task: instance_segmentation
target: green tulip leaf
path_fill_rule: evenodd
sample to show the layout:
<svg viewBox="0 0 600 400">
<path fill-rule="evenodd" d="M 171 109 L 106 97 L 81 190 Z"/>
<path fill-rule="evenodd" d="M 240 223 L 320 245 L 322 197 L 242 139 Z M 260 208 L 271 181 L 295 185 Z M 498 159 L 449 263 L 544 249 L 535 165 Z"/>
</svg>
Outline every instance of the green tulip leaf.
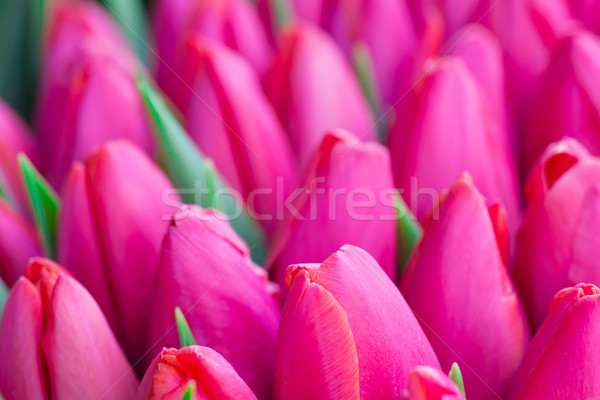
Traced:
<svg viewBox="0 0 600 400">
<path fill-rule="evenodd" d="M 0 278 L 0 317 L 1 317 L 8 294 L 9 290 L 2 280 Z"/>
<path fill-rule="evenodd" d="M 183 313 L 179 307 L 175 307 L 175 319 L 178 331 L 180 342 L 180 347 L 185 347 L 192 346 L 197 344 L 189 325 Z"/>
<path fill-rule="evenodd" d="M 423 233 L 422 228 L 404 201 L 401 195 L 398 192 L 395 196 L 397 223 L 397 261 L 399 276 L 401 276 L 409 260 Z"/>
<path fill-rule="evenodd" d="M 449 378 L 458 386 L 461 391 L 462 394 L 466 399 L 464 385 L 461 371 L 459 365 L 455 362 L 454 362 L 449 373 Z"/>
<path fill-rule="evenodd" d="M 279 31 L 281 30 L 292 22 L 294 21 L 294 12 L 290 0 L 268 0 L 272 2 L 270 6 L 271 10 L 271 17 L 274 23 L 273 25 L 277 27 Z"/>
<path fill-rule="evenodd" d="M 203 155 L 189 136 L 164 99 L 141 74 L 138 79 L 138 87 L 145 102 L 147 111 L 152 123 L 155 140 L 158 150 L 158 161 L 173 183 L 180 191 L 181 199 L 188 204 L 197 204 L 204 208 L 215 208 L 230 217 L 230 224 L 240 237 L 245 240 L 251 249 L 252 259 L 261 266 L 265 259 L 266 250 L 263 232 L 256 222 L 252 220 L 244 209 L 240 209 L 240 203 L 231 195 L 218 196 L 219 193 L 234 193 L 226 182 L 217 172 L 212 160 Z"/>
<path fill-rule="evenodd" d="M 190 381 L 187 385 L 184 394 L 182 398 L 182 400 L 191 400 L 196 397 L 196 385 L 194 381 Z"/>
<path fill-rule="evenodd" d="M 374 68 L 370 50 L 364 42 L 358 42 L 353 47 L 353 62 L 354 70 L 363 93 L 369 107 L 375 123 L 379 140 L 382 143 L 386 143 L 387 139 L 385 136 L 386 128 L 383 116 L 378 87 L 374 72 Z"/>
<path fill-rule="evenodd" d="M 147 43 L 147 25 L 144 4 L 139 0 L 99 0 L 113 16 L 120 26 L 122 31 L 127 38 L 131 46 L 136 52 L 138 56 L 143 62 L 147 61 L 148 48 Z"/>
</svg>

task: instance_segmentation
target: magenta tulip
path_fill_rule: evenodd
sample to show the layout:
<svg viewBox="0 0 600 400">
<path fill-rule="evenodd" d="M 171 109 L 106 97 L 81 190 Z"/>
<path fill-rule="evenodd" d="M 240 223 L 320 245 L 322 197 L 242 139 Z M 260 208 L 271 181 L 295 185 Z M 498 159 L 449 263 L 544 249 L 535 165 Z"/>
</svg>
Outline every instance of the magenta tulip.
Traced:
<svg viewBox="0 0 600 400">
<path fill-rule="evenodd" d="M 56 3 L 50 15 L 47 45 L 42 70 L 41 91 L 37 106 L 37 128 L 45 157 L 42 169 L 49 181 L 57 188 L 61 188 L 73 160 L 82 160 L 104 143 L 112 139 L 125 138 L 135 143 L 147 152 L 152 152 L 152 137 L 141 99 L 137 91 L 135 77 L 140 67 L 111 19 L 100 6 L 91 2 L 62 1 Z"/>
<path fill-rule="evenodd" d="M 464 400 L 464 397 L 456 384 L 450 380 L 448 376 L 439 370 L 428 366 L 416 366 L 410 373 L 408 379 L 408 389 L 404 396 L 405 400 Z"/>
<path fill-rule="evenodd" d="M 396 397 L 407 387 L 409 370 L 418 365 L 427 365 L 440 368 L 434 352 L 401 294 L 372 257 L 360 248 L 346 245 L 332 255 L 321 264 L 290 265 L 286 274 L 286 283 L 290 290 L 283 310 L 277 345 L 277 368 L 275 386 L 276 398 L 281 400 L 296 399 L 388 399 Z"/>
<path fill-rule="evenodd" d="M 295 191 L 286 201 L 284 219 L 276 235 L 267 263 L 272 279 L 283 287 L 287 267 L 291 264 L 306 262 L 320 262 L 345 243 L 355 245 L 367 250 L 379 263 L 391 280 L 396 281 L 396 225 L 389 153 L 384 147 L 376 143 L 363 143 L 350 133 L 340 129 L 326 134 L 309 164 L 302 188 Z"/>
<path fill-rule="evenodd" d="M 555 399 L 567 400 L 596 399 L 600 397 L 600 371 L 596 364 L 600 356 L 600 346 L 597 340 L 600 334 L 600 288 L 590 284 L 578 284 L 577 286 L 561 290 L 555 297 L 549 314 L 531 342 L 524 359 L 514 380 L 507 400 L 532 400 Z"/>
<path fill-rule="evenodd" d="M 351 69 L 340 50 L 329 36 L 317 28 L 307 25 L 297 25 L 289 28 L 283 33 L 278 53 L 275 58 L 274 65 L 266 79 L 266 91 L 288 133 L 301 165 L 305 163 L 318 146 L 327 130 L 335 128 L 347 129 L 356 133 L 361 140 L 372 140 L 375 136 L 376 128 L 368 107 Z"/>
<path fill-rule="evenodd" d="M 74 163 L 63 192 L 63 203 L 60 215 L 57 252 L 59 261 L 94 295 L 131 360 L 136 361 L 145 352 L 144 342 L 149 311 L 153 303 L 156 268 L 161 242 L 168 225 L 168 217 L 178 209 L 179 201 L 166 177 L 140 149 L 125 141 L 115 141 L 105 145 L 86 160 L 84 164 Z"/>
<path fill-rule="evenodd" d="M 598 239 L 600 232 L 600 159 L 592 156 L 574 139 L 565 139 L 549 146 L 533 168 L 527 182 L 526 188 L 527 208 L 518 238 L 516 257 L 513 275 L 517 288 L 521 295 L 533 329 L 537 329 L 543 321 L 554 294 L 562 288 L 582 282 L 590 282 L 600 284 L 600 268 L 598 261 L 600 246 Z"/>
<path fill-rule="evenodd" d="M 505 262 L 508 254 L 506 223 L 502 211 L 497 207 L 488 208 L 483 197 L 474 186 L 470 176 L 464 174 L 450 189 L 433 211 L 426 225 L 423 238 L 409 263 L 400 286 L 408 304 L 417 316 L 439 359 L 443 370 L 448 370 L 456 360 L 467 366 L 463 372 L 469 395 L 477 399 L 495 399 L 504 393 L 525 352 L 530 336 L 526 317 L 509 275 Z"/>
<path fill-rule="evenodd" d="M 523 171 L 528 171 L 538 157 L 550 143 L 559 140 L 564 136 L 574 137 L 595 155 L 600 155 L 600 89 L 594 77 L 600 75 L 600 39 L 595 35 L 583 30 L 576 30 L 561 41 L 553 55 L 538 98 L 532 108 L 531 116 L 524 132 L 523 149 Z"/>
<path fill-rule="evenodd" d="M 187 317 L 191 330 L 199 345 L 210 347 L 227 359 L 259 399 L 270 399 L 272 395 L 272 386 L 275 367 L 275 349 L 280 310 L 273 297 L 271 284 L 267 280 L 266 273 L 251 261 L 247 245 L 237 236 L 221 213 L 194 206 L 186 206 L 181 213 L 174 215 L 163 242 L 158 265 L 157 289 L 154 294 L 155 302 L 148 347 L 155 346 L 148 356 L 153 357 L 164 346 L 177 346 L 179 342 L 177 333 L 173 326 L 175 322 L 174 309 L 179 306 Z"/>
<path fill-rule="evenodd" d="M 2 232 L 2 239 L 0 242 L 0 277 L 8 287 L 12 286 L 22 274 L 28 264 L 31 257 L 41 256 L 42 252 L 37 234 L 33 226 L 25 219 L 20 215 L 0 197 L 0 232 Z"/>
<path fill-rule="evenodd" d="M 497 116 L 501 113 L 491 110 L 492 102 L 486 99 L 482 86 L 478 84 L 463 60 L 455 56 L 448 56 L 437 61 L 434 67 L 415 90 L 413 98 L 400 105 L 396 125 L 390 136 L 390 148 L 396 185 L 404 190 L 404 198 L 421 221 L 431 208 L 439 192 L 449 187 L 463 171 L 468 171 L 473 177 L 475 184 L 490 201 L 503 203 L 507 210 L 511 231 L 518 225 L 520 208 L 515 165 L 507 147 L 507 134 Z"/>
<path fill-rule="evenodd" d="M 192 400 L 200 399 L 211 400 L 227 400 L 231 399 L 248 400 L 255 400 L 256 397 L 228 362 L 218 353 L 208 347 L 196 346 L 191 346 L 180 349 L 164 348 L 156 357 L 146 373 L 138 390 L 136 400 L 181 400 L 190 384 L 194 387 Z"/>
<path fill-rule="evenodd" d="M 9 294 L 0 325 L 0 389 L 5 400 L 83 399 L 132 399 L 139 383 L 112 333 L 104 316 L 92 297 L 84 288 L 57 265 L 47 259 L 34 259 L 23 277 L 19 279 Z"/>
<path fill-rule="evenodd" d="M 185 109 L 188 131 L 202 152 L 213 159 L 218 170 L 229 184 L 242 195 L 251 213 L 262 223 L 268 234 L 272 233 L 277 223 L 277 203 L 279 198 L 286 198 L 296 185 L 296 165 L 290 143 L 270 104 L 264 95 L 258 78 L 244 59 L 222 45 L 208 43 L 195 36 L 190 36 L 185 48 L 187 76 L 193 85 L 195 95 L 190 97 L 189 106 Z"/>
<path fill-rule="evenodd" d="M 581 21 L 586 28 L 598 34 L 600 33 L 600 4 L 595 0 L 570 0 L 566 2 L 570 8 L 573 16 Z"/>
</svg>

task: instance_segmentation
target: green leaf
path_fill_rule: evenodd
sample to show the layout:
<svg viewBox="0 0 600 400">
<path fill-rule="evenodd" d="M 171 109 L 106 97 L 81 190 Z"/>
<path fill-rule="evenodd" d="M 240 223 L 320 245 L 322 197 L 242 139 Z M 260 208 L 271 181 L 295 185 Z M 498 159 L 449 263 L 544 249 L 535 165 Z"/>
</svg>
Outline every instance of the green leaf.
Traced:
<svg viewBox="0 0 600 400">
<path fill-rule="evenodd" d="M 9 290 L 2 280 L 0 278 L 0 318 L 8 295 Z"/>
<path fill-rule="evenodd" d="M 147 19 L 145 13 L 144 4 L 139 0 L 99 0 L 113 16 L 120 26 L 122 31 L 125 35 L 138 56 L 143 62 L 147 61 L 148 50 L 147 41 Z"/>
<path fill-rule="evenodd" d="M 187 385 L 186 389 L 182 398 L 182 400 L 191 400 L 195 398 L 196 392 L 196 385 L 195 381 L 190 381 Z"/>
<path fill-rule="evenodd" d="M 261 265 L 264 261 L 266 252 L 264 235 L 260 227 L 249 216 L 245 210 L 240 210 L 238 202 L 231 196 L 217 196 L 218 193 L 232 193 L 231 188 L 223 178 L 217 172 L 211 159 L 204 156 L 191 139 L 160 94 L 156 92 L 144 77 L 140 75 L 138 79 L 138 86 L 143 98 L 152 123 L 155 140 L 158 150 L 159 163 L 177 188 L 181 190 L 180 194 L 183 201 L 188 204 L 196 204 L 206 208 L 215 208 L 230 217 L 230 224 L 240 237 L 245 240 L 251 249 L 252 260 Z"/>
<path fill-rule="evenodd" d="M 280 31 L 294 20 L 294 12 L 291 4 L 289 0 L 269 0 L 271 3 L 270 7 L 271 11 L 271 17 L 274 23 L 273 25 L 276 26 Z"/>
<path fill-rule="evenodd" d="M 395 196 L 397 223 L 397 260 L 399 276 L 401 276 L 411 256 L 423 233 L 421 226 L 404 201 L 401 195 L 398 192 Z"/>
<path fill-rule="evenodd" d="M 370 51 L 367 45 L 362 41 L 356 43 L 353 48 L 353 62 L 355 73 L 358 79 L 360 86 L 371 111 L 374 121 L 376 121 L 376 125 L 379 141 L 386 144 L 387 139 L 385 136 L 386 129 L 385 120 L 382 116 L 382 106 L 380 102 L 380 97 L 376 79 L 375 78 L 373 62 Z"/>
<path fill-rule="evenodd" d="M 48 258 L 55 259 L 58 214 L 60 206 L 60 198 L 49 184 L 37 170 L 25 154 L 19 153 L 18 159 L 24 184 L 29 196 L 29 202 L 32 213 L 35 217 L 36 222 L 43 241 L 45 252 Z"/>
<path fill-rule="evenodd" d="M 463 380 L 461 371 L 458 364 L 454 362 L 449 373 L 449 378 L 458 386 L 461 391 L 462 395 L 466 398 Z"/>
<path fill-rule="evenodd" d="M 180 341 L 180 347 L 186 347 L 196 345 L 197 343 L 190 328 L 185 316 L 179 307 L 175 307 L 175 319 L 179 335 Z"/>
</svg>

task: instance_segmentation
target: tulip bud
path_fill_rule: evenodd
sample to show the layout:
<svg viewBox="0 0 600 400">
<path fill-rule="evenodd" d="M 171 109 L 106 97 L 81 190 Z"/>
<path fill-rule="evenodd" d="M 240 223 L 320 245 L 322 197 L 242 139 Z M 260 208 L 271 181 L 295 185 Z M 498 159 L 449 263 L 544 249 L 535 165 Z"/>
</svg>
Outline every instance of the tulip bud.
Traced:
<svg viewBox="0 0 600 400">
<path fill-rule="evenodd" d="M 236 235 L 227 222 L 224 215 L 216 211 L 203 209 L 197 206 L 185 206 L 181 212 L 174 215 L 164 239 L 158 264 L 157 289 L 155 293 L 155 304 L 148 343 L 155 348 L 148 354 L 151 358 L 164 346 L 178 346 L 179 342 L 176 330 L 172 328 L 175 322 L 173 311 L 178 306 L 186 314 L 189 325 L 198 345 L 210 347 L 225 357 L 259 398 L 268 399 L 272 397 L 272 383 L 275 360 L 275 344 L 280 315 L 280 309 L 272 296 L 265 272 L 252 262 L 246 244 Z"/>
<path fill-rule="evenodd" d="M 533 328 L 537 329 L 543 321 L 554 294 L 562 288 L 582 282 L 593 282 L 600 283 L 600 269 L 598 265 L 600 245 L 598 238 L 600 234 L 600 159 L 592 156 L 574 139 L 568 138 L 549 146 L 533 168 L 527 181 L 526 192 L 527 208 L 518 238 L 515 264 L 513 275 Z"/>
<path fill-rule="evenodd" d="M 318 262 L 346 243 L 359 246 L 369 252 L 379 263 L 387 275 L 395 282 L 396 276 L 396 226 L 393 196 L 394 194 L 388 150 L 376 143 L 362 143 L 351 133 L 341 130 L 335 130 L 326 134 L 308 166 L 302 189 L 298 189 L 286 200 L 284 220 L 277 233 L 267 262 L 267 266 L 274 281 L 283 287 L 287 266 L 302 262 Z"/>
<path fill-rule="evenodd" d="M 548 144 L 567 136 L 574 137 L 579 141 L 593 154 L 600 155 L 600 128 L 598 124 L 600 117 L 600 88 L 593 77 L 600 75 L 600 38 L 584 30 L 576 30 L 571 34 L 565 37 L 556 48 L 543 82 L 538 99 L 534 104 L 524 135 L 523 146 L 523 166 L 526 173 Z"/>
<path fill-rule="evenodd" d="M 90 290 L 107 316 L 113 329 L 132 360 L 137 360 L 145 351 L 144 344 L 149 307 L 153 304 L 156 267 L 160 245 L 168 224 L 168 218 L 179 206 L 179 199 L 165 176 L 144 153 L 126 141 L 117 141 L 106 144 L 86 160 L 84 164 L 75 163 L 68 178 L 63 195 L 63 205 L 59 221 L 58 260 Z"/>
<path fill-rule="evenodd" d="M 361 140 L 373 140 L 377 131 L 367 104 L 352 72 L 343 55 L 331 38 L 319 29 L 308 25 L 297 25 L 289 28 L 283 34 L 278 52 L 275 57 L 274 66 L 265 80 L 267 94 L 282 121 L 300 161 L 301 165 L 305 163 L 318 146 L 326 131 L 333 128 L 342 128 L 356 133 Z"/>
<path fill-rule="evenodd" d="M 592 399 L 600 397 L 600 372 L 596 365 L 600 355 L 600 347 L 597 340 L 600 334 L 600 288 L 590 284 L 579 284 L 573 287 L 562 290 L 554 298 L 550 312 L 529 346 L 522 363 L 516 375 L 507 400 L 524 399 L 548 399 L 552 398 L 568 400 Z"/>
<path fill-rule="evenodd" d="M 464 397 L 459 388 L 449 377 L 437 369 L 426 366 L 416 366 L 410 373 L 408 379 L 408 389 L 404 396 L 405 400 L 464 400 Z"/>
<path fill-rule="evenodd" d="M 321 264 L 309 264 L 293 265 L 287 269 L 286 284 L 290 290 L 284 306 L 277 344 L 277 365 L 275 385 L 276 398 L 283 400 L 317 398 L 370 399 L 388 399 L 397 397 L 407 386 L 409 370 L 418 365 L 426 365 L 439 368 L 437 359 L 417 321 L 399 292 L 374 259 L 367 253 L 359 248 L 346 245 L 332 255 Z"/>
<path fill-rule="evenodd" d="M 228 361 L 215 351 L 207 347 L 197 346 L 191 346 L 180 349 L 164 348 L 156 357 L 144 376 L 136 396 L 136 400 L 178 400 L 182 399 L 186 389 L 189 385 L 193 385 L 195 393 L 194 399 L 204 399 L 221 400 L 232 399 L 249 400 L 257 398 L 236 372 Z"/>
<path fill-rule="evenodd" d="M 205 42 L 191 35 L 186 45 L 187 68 L 191 68 L 190 81 L 195 82 L 193 87 L 195 95 L 190 97 L 190 103 L 185 111 L 189 133 L 204 154 L 213 159 L 218 170 L 230 185 L 242 195 L 252 215 L 262 223 L 270 235 L 277 224 L 276 214 L 278 198 L 287 198 L 296 183 L 296 165 L 289 141 L 272 108 L 264 95 L 258 79 L 246 61 L 224 46 Z"/>
<path fill-rule="evenodd" d="M 407 268 L 400 286 L 408 304 L 417 316 L 435 351 L 444 370 L 449 369 L 454 361 L 460 360 L 470 368 L 464 370 L 465 385 L 470 396 L 477 399 L 494 399 L 503 394 L 519 364 L 529 341 L 529 330 L 523 309 L 510 278 L 505 262 L 507 247 L 502 244 L 508 235 L 502 212 L 486 207 L 485 200 L 473 185 L 470 175 L 462 175 L 432 212 L 432 216 L 426 225 L 424 235 Z"/>
<path fill-rule="evenodd" d="M 90 399 L 94 398 L 117 399 L 133 398 L 138 385 L 137 379 L 112 333 L 104 316 L 92 297 L 80 284 L 53 262 L 40 258 L 34 260 L 25 272 L 25 276 L 19 279 L 9 294 L 0 325 L 0 390 L 6 400 L 21 399 Z"/>
<path fill-rule="evenodd" d="M 506 207 L 511 228 L 517 227 L 520 209 L 515 167 L 506 146 L 508 140 L 502 123 L 497 120 L 498 113 L 490 110 L 490 102 L 485 98 L 482 88 L 473 77 L 462 60 L 452 55 L 438 61 L 429 73 L 415 90 L 413 98 L 400 108 L 401 114 L 390 137 L 390 147 L 396 186 L 404 189 L 405 198 L 420 221 L 431 208 L 439 192 L 449 187 L 463 171 L 469 172 L 482 193 L 492 202 L 500 202 Z"/>
<path fill-rule="evenodd" d="M 38 104 L 37 127 L 46 158 L 42 170 L 52 184 L 60 190 L 73 160 L 83 160 L 94 150 L 109 140 L 123 138 L 130 140 L 149 153 L 152 149 L 151 133 L 137 89 L 134 77 L 140 66 L 110 18 L 99 5 L 89 2 L 62 1 L 56 4 L 50 18 L 45 60 L 42 73 L 41 91 Z"/>
</svg>

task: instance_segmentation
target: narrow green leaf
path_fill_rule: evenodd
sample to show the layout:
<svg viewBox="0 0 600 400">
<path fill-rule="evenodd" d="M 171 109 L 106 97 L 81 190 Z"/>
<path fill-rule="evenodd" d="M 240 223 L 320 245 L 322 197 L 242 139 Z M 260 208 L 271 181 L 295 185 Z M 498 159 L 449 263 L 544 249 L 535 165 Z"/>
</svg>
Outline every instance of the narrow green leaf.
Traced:
<svg viewBox="0 0 600 400">
<path fill-rule="evenodd" d="M 48 258 L 55 259 L 55 255 L 58 213 L 60 206 L 60 198 L 54 190 L 33 165 L 25 154 L 19 153 L 18 158 L 24 185 L 27 189 L 31 211 L 35 218 L 37 226 L 42 238 L 46 255 Z"/>
<path fill-rule="evenodd" d="M 382 116 L 382 106 L 380 101 L 380 97 L 376 79 L 375 80 L 374 68 L 370 50 L 364 42 L 357 42 L 353 48 L 353 62 L 355 73 L 358 79 L 360 86 L 371 111 L 374 121 L 376 121 L 376 127 L 379 139 L 381 143 L 386 143 L 387 139 L 385 136 L 386 129 L 385 120 Z"/>
<path fill-rule="evenodd" d="M 9 290 L 2 280 L 0 278 L 0 318 L 8 295 Z"/>
<path fill-rule="evenodd" d="M 113 16 L 120 26 L 122 31 L 125 35 L 138 56 L 143 62 L 147 61 L 148 50 L 147 45 L 147 20 L 144 5 L 141 0 L 99 0 Z"/>
<path fill-rule="evenodd" d="M 185 316 L 179 307 L 175 307 L 175 319 L 179 335 L 180 341 L 180 347 L 186 347 L 196 345 L 197 343 L 190 328 Z"/>
<path fill-rule="evenodd" d="M 186 389 L 182 398 L 182 400 L 191 400 L 196 397 L 196 385 L 195 381 L 190 381 L 187 385 Z"/>
<path fill-rule="evenodd" d="M 146 108 L 152 123 L 155 140 L 158 150 L 159 163 L 177 188 L 181 190 L 181 196 L 183 201 L 188 204 L 196 204 L 206 208 L 213 208 L 222 212 L 230 218 L 230 224 L 240 237 L 245 240 L 251 249 L 252 260 L 261 265 L 264 261 L 266 251 L 264 235 L 261 229 L 240 206 L 234 197 L 228 195 L 216 196 L 220 193 L 232 193 L 230 186 L 217 172 L 211 159 L 204 156 L 191 139 L 160 94 L 157 93 L 144 77 L 140 75 L 138 79 L 138 87 L 146 104 Z"/>
<path fill-rule="evenodd" d="M 423 233 L 420 224 L 407 206 L 402 197 L 398 192 L 395 197 L 397 219 L 397 260 L 399 276 L 401 276 L 411 256 Z"/>
<path fill-rule="evenodd" d="M 271 1 L 271 17 L 274 22 L 274 26 L 276 26 L 280 30 L 290 24 L 294 19 L 294 12 L 290 0 L 268 0 Z"/>
<path fill-rule="evenodd" d="M 449 373 L 449 378 L 458 386 L 461 391 L 462 395 L 466 398 L 463 380 L 461 371 L 458 364 L 454 362 Z"/>
</svg>

